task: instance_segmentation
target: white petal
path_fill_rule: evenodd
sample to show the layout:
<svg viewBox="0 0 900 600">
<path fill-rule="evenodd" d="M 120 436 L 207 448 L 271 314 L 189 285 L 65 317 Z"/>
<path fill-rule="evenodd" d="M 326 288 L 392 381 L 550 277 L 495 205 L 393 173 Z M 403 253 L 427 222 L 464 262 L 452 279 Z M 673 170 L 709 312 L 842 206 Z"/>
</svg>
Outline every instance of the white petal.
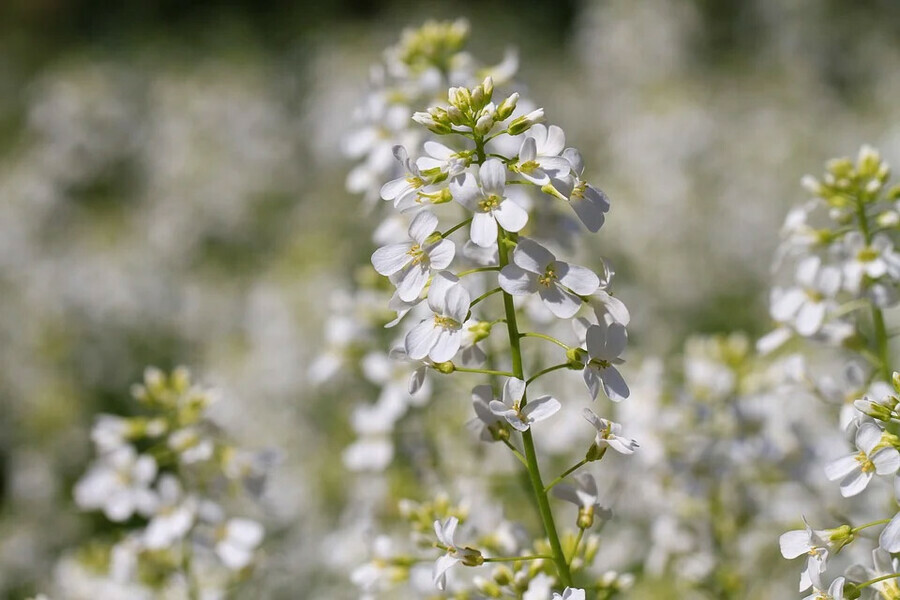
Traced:
<svg viewBox="0 0 900 600">
<path fill-rule="evenodd" d="M 545 305 L 557 318 L 566 319 L 573 317 L 577 313 L 581 306 L 582 302 L 580 298 L 558 285 L 551 285 L 549 286 L 539 286 L 538 292 Z"/>
<path fill-rule="evenodd" d="M 798 333 L 804 336 L 809 336 L 815 334 L 820 328 L 824 321 L 826 312 L 826 307 L 824 302 L 818 302 L 806 301 L 800 307 L 796 317 L 796 328 Z"/>
<path fill-rule="evenodd" d="M 575 489 L 571 484 L 565 483 L 557 484 L 553 489 L 553 495 L 561 499 L 580 506 L 580 499 Z"/>
<path fill-rule="evenodd" d="M 585 267 L 574 265 L 559 261 L 555 261 L 554 265 L 560 282 L 577 294 L 582 295 L 589 295 L 595 292 L 598 288 L 600 284 L 599 277 L 591 270 Z"/>
<path fill-rule="evenodd" d="M 411 302 L 417 299 L 423 290 L 428 281 L 429 269 L 422 263 L 414 265 L 410 265 L 399 274 L 399 279 L 396 283 L 397 289 L 397 294 L 402 301 Z"/>
<path fill-rule="evenodd" d="M 513 253 L 513 263 L 518 266 L 528 271 L 539 274 L 543 274 L 547 267 L 555 260 L 555 256 L 548 250 L 540 244 L 528 238 L 520 237 L 517 245 Z"/>
<path fill-rule="evenodd" d="M 447 161 L 453 156 L 454 152 L 452 149 L 438 142 L 431 140 L 427 140 L 423 145 L 425 152 L 429 155 L 443 161 Z"/>
<path fill-rule="evenodd" d="M 598 368 L 592 365 L 587 365 L 583 371 L 583 379 L 591 396 L 592 400 L 596 399 L 601 388 L 601 383 Z"/>
<path fill-rule="evenodd" d="M 825 465 L 824 471 L 826 476 L 831 482 L 845 477 L 854 471 L 858 469 L 859 465 L 855 455 L 849 455 L 830 462 Z"/>
<path fill-rule="evenodd" d="M 405 349 L 410 358 L 417 360 L 423 359 L 427 356 L 440 334 L 440 330 L 434 326 L 434 320 L 429 318 L 422 321 L 421 323 L 410 330 L 405 339 Z"/>
<path fill-rule="evenodd" d="M 522 410 L 523 413 L 531 423 L 536 423 L 550 417 L 560 410 L 561 406 L 560 402 L 551 396 L 544 396 L 528 403 Z"/>
<path fill-rule="evenodd" d="M 228 521 L 227 528 L 229 538 L 248 548 L 254 548 L 260 544 L 264 535 L 264 527 L 259 523 L 252 520 L 240 518 L 235 518 Z"/>
<path fill-rule="evenodd" d="M 446 574 L 449 569 L 458 563 L 461 560 L 448 554 L 445 554 L 437 559 L 433 572 L 433 577 L 435 585 L 439 590 L 443 591 L 446 586 Z"/>
<path fill-rule="evenodd" d="M 607 360 L 612 360 L 619 357 L 625 350 L 627 343 L 627 332 L 624 326 L 618 323 L 613 323 L 609 325 L 606 335 L 606 343 L 605 356 L 601 357 Z"/>
<path fill-rule="evenodd" d="M 247 566 L 252 560 L 252 551 L 225 540 L 216 545 L 215 550 L 222 562 L 228 569 L 236 571 L 240 570 Z"/>
<path fill-rule="evenodd" d="M 630 395 L 630 391 L 624 379 L 615 367 L 610 366 L 604 369 L 599 369 L 599 374 L 603 387 L 604 391 L 609 399 L 616 402 L 626 399 Z"/>
<path fill-rule="evenodd" d="M 591 325 L 587 330 L 585 336 L 587 352 L 591 358 L 606 359 L 607 339 L 608 328 L 601 325 Z"/>
<path fill-rule="evenodd" d="M 792 319 L 803 304 L 807 299 L 805 292 L 798 288 L 792 288 L 787 290 L 773 291 L 772 298 L 770 304 L 770 310 L 772 318 L 780 322 L 785 322 Z"/>
<path fill-rule="evenodd" d="M 562 156 L 568 160 L 574 172 L 579 175 L 583 174 L 584 168 L 584 161 L 579 151 L 574 148 L 566 148 Z"/>
<path fill-rule="evenodd" d="M 522 163 L 528 162 L 533 160 L 537 157 L 536 144 L 534 138 L 530 136 L 525 138 L 519 150 L 519 162 Z M 539 125 L 537 125 L 531 128 L 533 129 Z"/>
<path fill-rule="evenodd" d="M 431 246 L 428 250 L 428 254 L 431 268 L 438 270 L 446 269 L 451 263 L 455 255 L 455 245 L 453 241 L 448 239 L 444 239 Z"/>
<path fill-rule="evenodd" d="M 856 470 L 845 477 L 840 484 L 840 492 L 843 497 L 852 497 L 862 492 L 867 486 L 875 474 L 871 472 L 866 473 L 861 470 Z"/>
<path fill-rule="evenodd" d="M 451 360 L 457 353 L 461 344 L 461 335 L 460 331 L 451 331 L 438 329 L 439 333 L 428 355 L 430 359 L 437 363 Z"/>
<path fill-rule="evenodd" d="M 502 392 L 502 400 L 505 405 L 512 406 L 520 402 L 524 395 L 526 387 L 525 383 L 523 380 L 513 377 L 508 377 L 505 383 Z"/>
<path fill-rule="evenodd" d="M 881 533 L 879 537 L 879 546 L 888 552 L 893 553 L 900 551 L 900 512 L 894 516 Z"/>
<path fill-rule="evenodd" d="M 878 450 L 870 457 L 876 468 L 876 475 L 887 475 L 895 473 L 900 467 L 900 454 L 895 448 L 887 447 Z"/>
<path fill-rule="evenodd" d="M 506 167 L 498 160 L 493 158 L 488 160 L 480 166 L 479 176 L 483 190 L 488 194 L 494 194 L 502 196 L 505 187 L 506 177 Z"/>
<path fill-rule="evenodd" d="M 498 231 L 497 223 L 491 213 L 476 212 L 473 216 L 470 226 L 470 237 L 473 243 L 481 247 L 486 248 L 490 247 L 497 241 Z"/>
<path fill-rule="evenodd" d="M 371 257 L 371 261 L 375 269 L 379 274 L 389 276 L 401 270 L 404 266 L 410 262 L 412 258 L 409 254 L 411 246 L 408 242 L 384 246 L 376 250 Z"/>
<path fill-rule="evenodd" d="M 810 549 L 810 538 L 807 530 L 792 530 L 782 534 L 779 539 L 779 543 L 782 556 L 787 559 L 793 559 L 807 553 Z"/>
<path fill-rule="evenodd" d="M 470 307 L 471 297 L 467 289 L 461 284 L 457 284 L 448 290 L 445 297 L 445 304 L 442 314 L 450 317 L 461 325 L 465 320 Z"/>
<path fill-rule="evenodd" d="M 528 215 L 527 211 L 513 201 L 506 199 L 492 212 L 496 220 L 506 231 L 515 232 L 521 231 L 528 222 Z"/>
<path fill-rule="evenodd" d="M 380 195 L 382 199 L 389 201 L 393 200 L 406 190 L 408 190 L 410 186 L 406 179 L 406 175 L 385 183 L 381 188 Z"/>
<path fill-rule="evenodd" d="M 410 377 L 408 387 L 408 392 L 410 395 L 414 395 L 421 390 L 424 383 L 425 383 L 425 379 L 427 367 L 423 366 L 413 371 Z"/>
<path fill-rule="evenodd" d="M 476 212 L 480 210 L 478 203 L 484 197 L 479 189 L 474 177 L 471 173 L 466 172 L 460 177 L 458 177 L 450 182 L 449 189 L 453 199 L 468 209 Z"/>
<path fill-rule="evenodd" d="M 538 290 L 538 276 L 534 273 L 527 271 L 515 265 L 506 265 L 500 272 L 498 276 L 498 281 L 501 288 L 506 292 L 514 296 L 526 295 L 534 293 Z"/>
<path fill-rule="evenodd" d="M 436 215 L 427 210 L 420 211 L 410 224 L 408 232 L 410 237 L 422 246 L 426 238 L 434 232 L 437 228 L 439 221 Z"/>
<path fill-rule="evenodd" d="M 546 140 L 541 149 L 542 156 L 557 156 L 565 149 L 565 135 L 563 130 L 559 127 L 555 125 L 550 125 L 547 129 L 547 135 Z"/>
<path fill-rule="evenodd" d="M 857 432 L 855 440 L 857 447 L 868 455 L 880 441 L 882 436 L 882 430 L 872 422 L 862 424 Z"/>
</svg>

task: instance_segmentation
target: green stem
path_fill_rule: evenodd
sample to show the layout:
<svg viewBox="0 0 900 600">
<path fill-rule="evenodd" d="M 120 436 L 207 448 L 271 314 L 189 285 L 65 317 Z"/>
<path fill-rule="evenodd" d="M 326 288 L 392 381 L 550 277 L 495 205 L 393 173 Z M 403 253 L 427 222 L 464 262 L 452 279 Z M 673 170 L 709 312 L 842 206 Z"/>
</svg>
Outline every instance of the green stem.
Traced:
<svg viewBox="0 0 900 600">
<path fill-rule="evenodd" d="M 572 554 L 569 558 L 567 563 L 571 564 L 576 556 L 585 531 L 583 528 L 579 528 L 579 532 L 578 532 Z"/>
<path fill-rule="evenodd" d="M 471 302 L 470 307 L 476 305 L 483 300 L 492 295 L 502 291 L 502 288 L 498 287 L 485 292 L 476 298 Z"/>
<path fill-rule="evenodd" d="M 504 439 L 503 442 L 512 452 L 521 463 L 527 468 L 527 463 L 526 459 L 522 455 L 512 444 L 509 440 Z"/>
<path fill-rule="evenodd" d="M 551 342 L 559 346 L 568 351 L 570 348 L 570 346 L 555 338 L 551 336 L 540 333 L 529 332 L 525 332 L 520 334 L 521 338 L 529 337 L 541 339 Z"/>
<path fill-rule="evenodd" d="M 492 266 L 488 267 L 480 267 L 467 270 L 461 272 L 456 275 L 460 278 L 467 275 L 482 272 L 497 271 L 501 268 L 497 266 Z"/>
<path fill-rule="evenodd" d="M 485 369 L 470 368 L 455 366 L 454 364 L 454 371 L 458 372 L 473 373 L 510 377 L 514 377 L 516 375 L 514 373 L 506 371 L 491 370 Z"/>
<path fill-rule="evenodd" d="M 464 220 L 456 225 L 452 227 L 440 235 L 442 238 L 446 238 L 453 233 L 459 229 L 470 223 L 474 218 L 469 218 Z"/>
<path fill-rule="evenodd" d="M 561 546 L 549 502 L 541 476 L 531 430 L 529 429 L 522 433 L 524 452 L 526 459 L 529 478 L 537 501 L 539 511 L 551 548 L 558 575 L 563 585 L 572 586 L 572 579 L 566 559 Z M 524 374 L 520 341 L 515 308 L 512 296 L 504 291 L 503 300 L 511 349 L 512 369 L 516 377 L 524 380 Z M 508 265 L 507 233 L 501 229 L 498 239 L 499 261 L 501 267 Z M 476 142 L 479 155 L 483 160 L 483 143 Z M 520 406 L 524 407 L 528 400 L 523 396 Z"/>
<path fill-rule="evenodd" d="M 874 521 L 852 528 L 850 531 L 851 534 L 857 533 L 857 532 L 867 528 L 880 525 L 885 524 L 891 521 L 891 519 L 883 519 Z"/>
<path fill-rule="evenodd" d="M 854 584 L 854 588 L 861 589 L 867 587 L 876 583 L 890 579 L 896 578 L 900 577 L 900 573 L 894 573 L 875 578 L 858 584 Z"/>
<path fill-rule="evenodd" d="M 544 487 L 544 491 L 547 492 L 553 488 L 554 486 L 563 481 L 566 477 L 586 464 L 589 461 L 585 458 L 580 461 L 568 469 Z"/>
<path fill-rule="evenodd" d="M 891 381 L 891 375 L 888 340 L 883 313 L 879 307 L 872 303 L 872 317 L 875 341 L 875 352 L 879 360 L 879 369 L 884 381 Z M 865 204 L 863 198 L 856 197 L 856 201 L 857 215 L 860 227 L 866 246 L 871 245 L 872 237 L 865 208 Z"/>
<path fill-rule="evenodd" d="M 569 367 L 569 362 L 555 365 L 544 369 L 534 375 L 526 381 L 526 385 L 531 383 L 543 375 L 550 372 L 561 369 Z"/>
</svg>

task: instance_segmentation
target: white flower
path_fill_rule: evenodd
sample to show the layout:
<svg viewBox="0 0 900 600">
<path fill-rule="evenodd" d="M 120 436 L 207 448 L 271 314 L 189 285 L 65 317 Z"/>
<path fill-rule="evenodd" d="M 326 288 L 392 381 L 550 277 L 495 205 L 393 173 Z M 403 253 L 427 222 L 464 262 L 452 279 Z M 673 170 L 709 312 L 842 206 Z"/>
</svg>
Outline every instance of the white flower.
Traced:
<svg viewBox="0 0 900 600">
<path fill-rule="evenodd" d="M 610 202 L 607 196 L 600 190 L 581 179 L 584 169 L 584 162 L 579 152 L 573 148 L 567 148 L 563 153 L 563 157 L 571 164 L 572 172 L 552 181 L 554 189 L 566 199 L 578 217 L 589 231 L 596 232 L 601 228 L 605 221 L 605 214 L 610 210 Z"/>
<path fill-rule="evenodd" d="M 398 145 L 393 148 L 394 157 L 403 165 L 405 171 L 403 175 L 383 185 L 380 192 L 382 199 L 393 202 L 395 207 L 401 210 L 406 210 L 416 205 L 420 188 L 426 187 L 426 181 L 416 164 L 411 161 L 406 150 L 403 146 Z"/>
<path fill-rule="evenodd" d="M 801 574 L 799 591 L 804 591 L 812 585 L 812 573 L 817 575 L 825 571 L 829 552 L 829 544 L 826 539 L 829 535 L 828 530 L 813 530 L 804 516 L 805 529 L 788 531 L 781 535 L 779 539 L 780 550 L 783 557 L 787 559 L 793 559 L 805 555 L 808 559 Z"/>
<path fill-rule="evenodd" d="M 532 424 L 546 419 L 558 412 L 561 407 L 559 401 L 550 396 L 543 396 L 529 402 L 522 408 L 521 404 L 526 388 L 525 382 L 518 378 L 510 377 L 505 382 L 502 392 L 502 401 L 492 400 L 489 405 L 491 412 L 498 416 L 502 417 L 514 428 L 521 432 L 527 431 Z"/>
<path fill-rule="evenodd" d="M 606 395 L 612 400 L 618 402 L 628 397 L 630 393 L 629 388 L 619 372 L 613 365 L 621 363 L 620 355 L 625 349 L 627 342 L 627 333 L 624 327 L 618 323 L 613 323 L 609 325 L 593 325 L 588 328 L 586 334 L 586 347 L 589 358 L 583 371 L 583 379 L 591 395 L 592 399 L 596 399 L 601 387 Z"/>
<path fill-rule="evenodd" d="M 840 288 L 841 282 L 840 270 L 832 266 L 822 266 L 820 257 L 810 255 L 800 262 L 797 268 L 796 279 L 798 286 L 785 290 L 778 288 L 772 289 L 771 312 L 773 318 L 780 323 L 790 324 L 800 335 L 811 336 L 819 330 L 824 322 L 828 308 L 833 304 L 833 299 Z"/>
<path fill-rule="evenodd" d="M 468 172 L 450 183 L 450 190 L 454 199 L 474 213 L 470 227 L 470 236 L 473 243 L 484 248 L 493 246 L 497 240 L 498 225 L 507 231 L 518 232 L 524 227 L 528 220 L 528 213 L 516 203 L 505 196 L 506 168 L 499 160 L 491 158 L 478 167 L 477 181 L 474 173 Z"/>
<path fill-rule="evenodd" d="M 438 218 L 429 211 L 421 211 L 411 222 L 407 233 L 412 241 L 388 245 L 380 248 L 372 255 L 372 263 L 377 272 L 390 277 L 392 282 L 396 285 L 399 297 L 407 303 L 416 299 L 425 287 L 431 270 L 442 270 L 449 266 L 455 256 L 455 246 L 451 240 L 440 238 L 432 239 L 432 234 L 437 230 Z"/>
<path fill-rule="evenodd" d="M 606 320 L 607 316 L 612 320 L 619 323 L 624 326 L 628 325 L 630 321 L 630 314 L 627 307 L 623 302 L 606 291 L 602 289 L 598 289 L 588 298 L 588 302 L 593 309 L 598 321 L 602 322 Z"/>
<path fill-rule="evenodd" d="M 892 553 L 900 552 L 900 512 L 893 516 L 888 524 L 882 531 L 879 537 L 879 546 L 886 551 Z"/>
<path fill-rule="evenodd" d="M 138 455 L 132 446 L 123 446 L 101 457 L 75 486 L 74 493 L 76 503 L 82 508 L 87 510 L 102 509 L 104 513 L 111 521 L 120 522 L 128 520 L 136 512 L 145 516 L 151 515 L 156 505 L 156 496 L 149 487 L 157 475 L 157 463 L 150 455 Z"/>
<path fill-rule="evenodd" d="M 559 592 L 554 592 L 552 600 L 585 600 L 585 590 L 578 588 L 574 588 L 566 587 L 562 594 L 557 593 Z"/>
<path fill-rule="evenodd" d="M 856 435 L 856 445 L 859 451 L 855 453 L 836 460 L 826 465 L 825 472 L 827 478 L 832 481 L 841 479 L 840 488 L 842 496 L 849 497 L 856 495 L 863 491 L 875 475 L 887 475 L 895 473 L 900 467 L 900 453 L 891 446 L 878 447 L 882 437 L 882 431 L 878 426 L 872 423 L 863 423 L 859 428 Z"/>
<path fill-rule="evenodd" d="M 571 165 L 567 159 L 559 156 L 565 147 L 565 135 L 562 129 L 554 125 L 548 127 L 542 124 L 536 124 L 531 127 L 519 150 L 517 162 L 511 167 L 524 178 L 538 186 L 543 186 L 550 183 L 550 176 L 558 177 L 563 176 L 571 170 Z"/>
<path fill-rule="evenodd" d="M 235 571 L 243 569 L 252 562 L 254 553 L 264 537 L 264 528 L 259 522 L 242 518 L 233 518 L 228 520 L 218 528 L 216 538 L 215 553 L 227 568 Z"/>
<path fill-rule="evenodd" d="M 599 286 L 599 277 L 588 268 L 558 261 L 550 251 L 531 239 L 520 237 L 512 257 L 512 263 L 505 266 L 499 274 L 499 286 L 509 294 L 516 296 L 538 293 L 545 306 L 555 315 L 560 318 L 570 318 L 578 312 L 582 302 L 581 296 L 586 296 L 595 292 Z"/>
<path fill-rule="evenodd" d="M 143 541 L 145 546 L 150 549 L 163 549 L 182 539 L 193 526 L 197 507 L 193 497 L 184 497 L 179 481 L 172 474 L 165 474 L 160 477 L 157 488 L 160 501 L 155 513 L 143 533 Z"/>
<path fill-rule="evenodd" d="M 409 357 L 415 360 L 420 360 L 428 356 L 433 362 L 444 362 L 452 359 L 459 349 L 462 341 L 462 327 L 468 313 L 471 299 L 468 291 L 458 282 L 458 278 L 448 273 L 439 273 L 434 278 L 428 293 L 428 304 L 434 314 L 432 318 L 426 318 L 409 331 L 405 339 L 405 348 Z"/>
<path fill-rule="evenodd" d="M 592 527 L 595 513 L 604 521 L 612 517 L 612 513 L 610 509 L 602 506 L 599 501 L 599 494 L 596 482 L 593 476 L 588 473 L 581 473 L 574 476 L 575 484 L 561 483 L 553 488 L 553 493 L 556 497 L 572 503 L 579 507 L 578 526 L 583 529 Z"/>
<path fill-rule="evenodd" d="M 588 408 L 584 408 L 583 414 L 586 420 L 594 426 L 597 431 L 595 438 L 595 443 L 599 446 L 607 445 L 616 451 L 623 454 L 629 455 L 634 453 L 635 449 L 640 445 L 633 439 L 622 437 L 618 435 L 622 429 L 622 425 L 597 416 L 595 413 Z"/>
<path fill-rule="evenodd" d="M 467 165 L 466 153 L 458 153 L 446 146 L 433 140 L 429 140 L 424 143 L 424 149 L 427 155 L 417 158 L 416 165 L 422 173 L 429 176 L 442 175 L 452 178 L 464 171 Z"/>
<path fill-rule="evenodd" d="M 446 576 L 449 569 L 460 562 L 473 565 L 481 564 L 483 559 L 478 551 L 470 548 L 457 548 L 454 539 L 455 532 L 459 523 L 457 517 L 448 517 L 442 525 L 439 520 L 434 520 L 434 528 L 439 544 L 446 548 L 446 553 L 438 558 L 435 563 L 432 574 L 434 584 L 438 589 L 443 591 L 446 587 Z"/>
</svg>

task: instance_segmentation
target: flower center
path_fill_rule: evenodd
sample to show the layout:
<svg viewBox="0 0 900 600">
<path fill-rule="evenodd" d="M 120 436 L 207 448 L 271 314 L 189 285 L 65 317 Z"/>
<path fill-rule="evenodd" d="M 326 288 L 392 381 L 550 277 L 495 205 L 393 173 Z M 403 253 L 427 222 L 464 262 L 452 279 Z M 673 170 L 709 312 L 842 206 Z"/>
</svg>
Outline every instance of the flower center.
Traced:
<svg viewBox="0 0 900 600">
<path fill-rule="evenodd" d="M 539 168 L 539 164 L 534 160 L 530 160 L 523 163 L 520 163 L 518 167 L 518 171 L 524 173 L 529 173 Z"/>
<path fill-rule="evenodd" d="M 407 254 L 412 257 L 412 264 L 416 265 L 422 263 L 426 258 L 426 254 L 423 248 L 417 242 L 410 247 Z"/>
<path fill-rule="evenodd" d="M 875 465 L 869 457 L 864 451 L 860 451 L 855 457 L 860 466 L 861 471 L 864 473 L 869 473 L 875 471 Z"/>
<path fill-rule="evenodd" d="M 548 287 L 557 279 L 557 274 L 556 276 L 555 270 L 552 266 L 548 266 L 543 275 L 539 276 L 538 281 L 539 284 Z"/>
<path fill-rule="evenodd" d="M 805 289 L 805 293 L 809 301 L 814 303 L 818 303 L 824 300 L 824 295 L 820 292 L 816 290 L 812 289 Z"/>
<path fill-rule="evenodd" d="M 407 183 L 415 189 L 417 189 L 425 185 L 425 183 L 423 179 L 417 176 L 410 175 L 406 177 Z"/>
<path fill-rule="evenodd" d="M 458 329 L 462 326 L 458 322 L 450 317 L 443 316 L 439 315 L 434 315 L 434 321 L 435 327 L 440 327 L 446 329 Z"/>
<path fill-rule="evenodd" d="M 586 183 L 583 181 L 579 181 L 574 187 L 570 195 L 570 199 L 583 199 L 586 187 Z"/>
<path fill-rule="evenodd" d="M 499 207 L 502 199 L 495 194 L 492 194 L 479 201 L 478 205 L 479 209 L 483 212 L 489 212 Z"/>
</svg>

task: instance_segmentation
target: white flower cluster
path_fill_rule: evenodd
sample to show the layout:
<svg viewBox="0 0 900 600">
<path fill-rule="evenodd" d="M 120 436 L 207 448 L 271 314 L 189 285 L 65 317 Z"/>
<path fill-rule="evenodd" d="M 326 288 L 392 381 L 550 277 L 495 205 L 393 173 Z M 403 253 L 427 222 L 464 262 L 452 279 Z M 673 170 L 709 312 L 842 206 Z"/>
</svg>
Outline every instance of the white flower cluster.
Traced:
<svg viewBox="0 0 900 600">
<path fill-rule="evenodd" d="M 795 284 L 772 291 L 772 316 L 783 326 L 759 342 L 766 350 L 794 334 L 836 345 L 849 354 L 843 383 L 826 378 L 814 386 L 823 398 L 837 397 L 841 403 L 840 424 L 852 451 L 834 451 L 824 471 L 825 478 L 838 484 L 841 496 L 852 499 L 851 515 L 869 522 L 857 526 L 845 523 L 831 529 L 815 530 L 806 522 L 804 528 L 782 534 L 780 544 L 784 558 L 805 558 L 800 580 L 800 592 L 813 587 L 811 598 L 833 600 L 857 598 L 870 587 L 880 598 L 897 598 L 900 573 L 890 554 L 900 551 L 900 451 L 900 439 L 897 434 L 900 375 L 892 373 L 889 340 L 883 310 L 897 304 L 900 281 L 900 255 L 893 249 L 900 226 L 900 187 L 885 189 L 890 170 L 873 148 L 863 147 L 855 161 L 846 158 L 831 161 L 822 180 L 806 177 L 803 184 L 816 198 L 788 214 L 780 259 L 789 258 L 796 266 Z M 825 578 L 829 558 L 868 534 L 869 528 L 883 526 L 870 563 L 855 565 L 829 582 Z M 861 494 L 871 486 L 890 495 L 890 514 L 883 514 L 884 503 L 869 505 Z M 860 358 L 870 363 L 870 368 L 860 368 Z M 892 485 L 873 486 L 879 478 Z"/>
<path fill-rule="evenodd" d="M 227 588 L 245 579 L 253 568 L 265 530 L 259 521 L 230 515 L 225 502 L 232 496 L 249 494 L 258 497 L 274 457 L 271 452 L 250 452 L 231 445 L 209 419 L 207 410 L 216 395 L 192 383 L 188 370 L 179 367 L 168 375 L 153 367 L 146 370 L 143 384 L 134 385 L 132 394 L 139 407 L 139 416 L 99 415 L 91 434 L 98 456 L 74 488 L 75 503 L 84 511 L 99 511 L 116 526 L 117 535 L 106 546 L 102 541 L 61 561 L 56 578 L 66 593 L 90 593 L 92 598 L 153 597 L 157 593 L 183 593 L 192 597 L 218 597 Z"/>
<path fill-rule="evenodd" d="M 572 485 L 563 481 L 590 462 L 601 460 L 609 448 L 626 456 L 634 453 L 639 444 L 623 435 L 621 426 L 584 408 L 584 416 L 595 432 L 584 458 L 546 486 L 540 473 L 533 431 L 564 408 L 554 394 L 533 394 L 543 376 L 557 370 L 581 371 L 589 400 L 602 394 L 617 403 L 630 395 L 629 389 L 618 369 L 627 343 L 628 310 L 611 292 L 612 271 L 604 264 L 600 272 L 559 258 L 555 250 L 571 250 L 578 222 L 593 233 L 601 228 L 611 204 L 604 193 L 584 179 L 585 167 L 578 150 L 567 146 L 564 131 L 555 125 L 545 125 L 543 109 L 529 109 L 516 92 L 495 101 L 494 79 L 488 75 L 478 85 L 450 83 L 448 96 L 410 118 L 432 134 L 427 140 L 391 148 L 400 171 L 380 187 L 380 197 L 394 209 L 375 230 L 380 246 L 371 257 L 373 267 L 394 289 L 385 304 L 395 315 L 386 328 L 401 331 L 389 355 L 368 353 L 363 362 L 366 378 L 382 387 L 378 402 L 354 412 L 353 428 L 364 437 L 344 453 L 349 466 L 383 468 L 394 454 L 387 436 L 408 407 L 429 394 L 427 372 L 480 374 L 491 379 L 471 389 L 475 420 L 471 421 L 483 440 L 501 442 L 526 469 L 544 533 L 500 548 L 484 540 L 501 534 L 488 528 L 474 547 L 458 543 L 459 515 L 416 513 L 416 545 L 435 545 L 443 551 L 432 569 L 432 584 L 445 593 L 475 593 L 514 598 L 543 585 L 547 598 L 554 587 L 568 599 L 584 594 L 573 581 L 588 578 L 594 549 L 582 539 L 587 529 L 610 518 L 593 475 L 584 471 L 572 477 Z M 355 572 L 354 579 L 368 595 L 385 591 L 401 579 L 412 578 L 414 559 L 378 548 L 375 561 Z M 575 505 L 577 534 L 559 537 L 550 504 L 550 493 Z M 410 47 L 446 48 L 432 37 L 451 36 L 456 25 L 429 25 L 404 39 Z M 449 577 L 454 564 L 477 567 L 487 562 L 513 564 L 519 571 L 497 566 L 491 579 Z M 594 586 L 614 591 L 628 582 L 610 574 L 594 578 Z M 524 347 L 526 339 L 550 343 L 553 353 Z M 433 526 L 434 535 L 425 538 L 426 523 Z M 405 371 L 409 379 L 404 389 L 399 375 Z M 541 325 L 544 331 L 530 331 L 528 325 Z M 545 366 L 556 352 L 556 364 Z"/>
</svg>

